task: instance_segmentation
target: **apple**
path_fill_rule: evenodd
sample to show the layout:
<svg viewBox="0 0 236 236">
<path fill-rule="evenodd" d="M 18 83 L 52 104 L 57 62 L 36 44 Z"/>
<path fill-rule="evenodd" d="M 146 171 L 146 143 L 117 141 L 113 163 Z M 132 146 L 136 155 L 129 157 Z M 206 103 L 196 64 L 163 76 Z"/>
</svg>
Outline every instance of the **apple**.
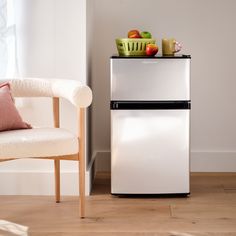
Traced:
<svg viewBox="0 0 236 236">
<path fill-rule="evenodd" d="M 141 38 L 141 36 L 138 30 L 130 30 L 128 33 L 128 38 Z"/>
<path fill-rule="evenodd" d="M 158 48 L 156 44 L 150 44 L 146 45 L 146 55 L 149 56 L 153 56 L 158 52 Z"/>
<path fill-rule="evenodd" d="M 142 38 L 152 38 L 152 36 L 150 32 L 144 31 L 142 32 L 140 33 L 142 34 L 140 34 Z"/>
</svg>

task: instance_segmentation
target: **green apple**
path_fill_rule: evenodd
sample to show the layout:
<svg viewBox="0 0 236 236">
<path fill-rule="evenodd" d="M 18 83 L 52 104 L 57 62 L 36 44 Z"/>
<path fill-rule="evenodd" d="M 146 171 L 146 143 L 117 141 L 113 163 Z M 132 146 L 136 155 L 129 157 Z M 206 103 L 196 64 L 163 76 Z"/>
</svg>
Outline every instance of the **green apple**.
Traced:
<svg viewBox="0 0 236 236">
<path fill-rule="evenodd" d="M 142 32 L 141 33 L 141 37 L 144 38 L 152 38 L 152 36 L 150 32 L 144 31 Z"/>
</svg>

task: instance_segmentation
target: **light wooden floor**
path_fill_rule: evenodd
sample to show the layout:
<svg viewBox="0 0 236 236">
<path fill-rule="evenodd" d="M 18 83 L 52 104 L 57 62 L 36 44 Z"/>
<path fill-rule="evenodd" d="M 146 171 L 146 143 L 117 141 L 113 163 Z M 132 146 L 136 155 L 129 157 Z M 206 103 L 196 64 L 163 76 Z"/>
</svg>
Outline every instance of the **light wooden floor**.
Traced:
<svg viewBox="0 0 236 236">
<path fill-rule="evenodd" d="M 71 235 L 72 236 L 87 236 L 91 235 L 100 236 L 129 236 L 202 236 L 236 236 L 236 174 L 223 174 L 195 175 L 191 177 L 191 196 L 188 198 L 120 198 L 109 195 L 110 187 L 110 179 L 104 173 L 96 179 L 92 196 L 87 197 L 87 219 L 79 219 L 78 204 L 77 198 L 73 197 L 64 197 L 62 203 L 56 204 L 53 197 L 9 196 L 0 196 L 0 219 L 9 221 L 24 225 L 29 226 L 29 235 L 38 236 L 44 235 L 49 236 Z M 0 234 L 5 235 L 1 230 Z"/>
</svg>

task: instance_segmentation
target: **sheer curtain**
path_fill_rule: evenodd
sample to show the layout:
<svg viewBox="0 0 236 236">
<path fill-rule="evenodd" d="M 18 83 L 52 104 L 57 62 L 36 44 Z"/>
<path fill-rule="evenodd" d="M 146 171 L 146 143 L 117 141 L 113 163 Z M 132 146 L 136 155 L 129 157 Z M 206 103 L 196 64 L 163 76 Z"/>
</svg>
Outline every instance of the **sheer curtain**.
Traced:
<svg viewBox="0 0 236 236">
<path fill-rule="evenodd" d="M 16 0 L 0 0 L 0 77 L 10 77 L 17 76 L 18 74 L 17 56 L 16 53 L 17 52 L 16 47 L 16 29 L 15 14 L 14 1 Z"/>
</svg>

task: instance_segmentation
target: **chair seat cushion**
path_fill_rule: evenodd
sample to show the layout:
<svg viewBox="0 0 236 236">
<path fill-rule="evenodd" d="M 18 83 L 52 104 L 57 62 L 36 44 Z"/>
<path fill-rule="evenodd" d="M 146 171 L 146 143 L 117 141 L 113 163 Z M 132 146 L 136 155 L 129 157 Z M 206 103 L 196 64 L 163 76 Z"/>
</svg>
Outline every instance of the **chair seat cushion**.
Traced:
<svg viewBox="0 0 236 236">
<path fill-rule="evenodd" d="M 0 132 L 0 158 L 17 158 L 40 157 L 47 157 L 67 155 L 74 154 L 78 153 L 78 139 L 75 135 L 68 131 L 64 129 L 60 128 L 32 128 L 34 129 L 20 130 L 16 130 Z"/>
</svg>

